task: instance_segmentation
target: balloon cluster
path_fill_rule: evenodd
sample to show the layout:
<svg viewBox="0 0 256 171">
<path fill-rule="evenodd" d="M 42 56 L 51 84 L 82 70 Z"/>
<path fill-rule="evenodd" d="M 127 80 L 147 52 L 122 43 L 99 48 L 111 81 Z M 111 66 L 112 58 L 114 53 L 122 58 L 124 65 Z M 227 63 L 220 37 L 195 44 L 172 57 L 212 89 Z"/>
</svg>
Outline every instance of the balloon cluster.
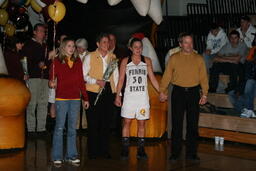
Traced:
<svg viewBox="0 0 256 171">
<path fill-rule="evenodd" d="M 51 19 L 55 22 L 57 23 L 63 19 L 65 15 L 66 11 L 65 5 L 59 0 L 0 0 L 0 26 L 4 27 L 5 34 L 8 36 L 13 36 L 15 33 L 16 29 L 24 29 L 29 23 L 29 16 L 27 11 L 27 7 L 30 6 L 34 11 L 38 13 L 42 13 L 46 19 Z"/>
</svg>

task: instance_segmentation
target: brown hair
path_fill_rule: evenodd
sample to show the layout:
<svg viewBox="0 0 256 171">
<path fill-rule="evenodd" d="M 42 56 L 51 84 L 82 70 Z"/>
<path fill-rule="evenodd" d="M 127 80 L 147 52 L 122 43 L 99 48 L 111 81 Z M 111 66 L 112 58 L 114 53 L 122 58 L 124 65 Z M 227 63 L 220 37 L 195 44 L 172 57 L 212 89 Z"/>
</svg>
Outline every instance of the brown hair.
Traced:
<svg viewBox="0 0 256 171">
<path fill-rule="evenodd" d="M 65 52 L 64 49 L 69 41 L 73 41 L 75 46 L 75 42 L 74 39 L 68 38 L 64 38 L 60 45 L 59 49 L 59 53 L 58 57 L 61 62 L 64 63 L 65 63 L 65 58 L 67 57 Z M 75 50 L 74 54 L 71 56 L 70 60 L 74 62 L 75 62 L 77 57 L 78 57 L 78 54 L 76 50 Z"/>
</svg>

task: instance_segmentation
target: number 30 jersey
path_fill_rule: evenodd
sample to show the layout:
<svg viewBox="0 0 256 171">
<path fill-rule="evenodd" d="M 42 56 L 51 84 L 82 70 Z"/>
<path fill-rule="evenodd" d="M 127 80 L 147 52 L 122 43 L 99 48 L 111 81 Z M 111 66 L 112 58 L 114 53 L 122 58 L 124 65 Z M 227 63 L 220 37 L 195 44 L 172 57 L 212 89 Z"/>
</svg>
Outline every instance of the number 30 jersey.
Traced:
<svg viewBox="0 0 256 171">
<path fill-rule="evenodd" d="M 125 109 L 129 108 L 140 108 L 144 107 L 145 108 L 149 108 L 149 100 L 147 84 L 147 77 L 148 73 L 147 68 L 147 64 L 143 61 L 146 61 L 142 59 L 140 63 L 136 66 L 130 59 L 126 67 L 126 85 L 124 95 L 123 106 L 121 106 Z"/>
</svg>

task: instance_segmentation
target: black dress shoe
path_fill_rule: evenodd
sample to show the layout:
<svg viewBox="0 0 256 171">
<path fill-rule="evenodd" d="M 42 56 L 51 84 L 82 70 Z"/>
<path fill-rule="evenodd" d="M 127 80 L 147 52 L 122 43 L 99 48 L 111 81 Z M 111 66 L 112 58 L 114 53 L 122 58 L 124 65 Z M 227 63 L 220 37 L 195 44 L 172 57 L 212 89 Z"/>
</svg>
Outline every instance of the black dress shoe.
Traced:
<svg viewBox="0 0 256 171">
<path fill-rule="evenodd" d="M 200 162 L 200 158 L 196 155 L 188 155 L 187 157 L 186 155 L 186 160 L 189 160 L 193 162 Z"/>
<path fill-rule="evenodd" d="M 148 157 L 145 151 L 144 147 L 139 147 L 137 153 L 137 159 L 139 159 L 140 161 L 140 159 L 144 160 L 148 159 Z"/>
</svg>

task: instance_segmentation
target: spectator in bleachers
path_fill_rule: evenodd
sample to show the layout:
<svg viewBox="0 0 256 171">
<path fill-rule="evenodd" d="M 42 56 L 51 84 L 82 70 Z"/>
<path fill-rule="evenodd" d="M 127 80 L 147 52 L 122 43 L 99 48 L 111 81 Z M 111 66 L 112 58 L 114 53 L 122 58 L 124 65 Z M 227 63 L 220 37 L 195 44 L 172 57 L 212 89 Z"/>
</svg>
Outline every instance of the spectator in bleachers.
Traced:
<svg viewBox="0 0 256 171">
<path fill-rule="evenodd" d="M 207 37 L 206 48 L 206 49 L 203 55 L 204 56 L 207 69 L 209 72 L 209 68 L 211 68 L 213 59 L 224 45 L 228 42 L 228 39 L 226 34 L 222 28 L 218 25 L 215 23 L 214 22 L 211 26 L 210 31 Z"/>
<path fill-rule="evenodd" d="M 237 29 L 238 33 L 239 31 L 241 41 L 245 41 L 244 42 L 247 46 L 247 47 L 251 48 L 252 47 L 252 43 L 254 39 L 254 34 L 252 33 L 256 33 L 256 29 L 250 22 L 250 18 L 247 16 L 242 16 L 240 22 L 240 28 Z"/>
<path fill-rule="evenodd" d="M 256 54 L 254 50 L 253 53 L 248 55 L 250 58 L 247 57 L 245 64 L 245 82 L 244 91 L 242 95 L 238 95 L 235 91 L 230 91 L 229 94 L 229 98 L 234 107 L 236 111 L 241 112 L 241 117 L 249 118 L 250 117 L 256 117 L 254 111 L 253 113 L 254 105 L 254 99 L 256 95 Z M 251 46 L 255 47 L 256 43 L 256 42 L 255 38 Z"/>
<path fill-rule="evenodd" d="M 214 57 L 213 61 L 213 65 L 210 71 L 210 78 L 209 82 L 210 86 L 209 92 L 216 92 L 216 91 L 218 84 L 219 78 L 219 74 L 222 73 L 226 75 L 229 75 L 230 81 L 228 87 L 225 89 L 226 93 L 237 88 L 238 86 L 238 80 L 239 76 L 242 66 L 241 64 L 243 64 L 245 60 L 245 58 L 248 52 L 248 49 L 244 42 L 240 42 L 239 39 L 239 32 L 235 30 L 234 30 L 230 32 L 229 37 L 229 41 L 226 45 L 222 47 L 218 54 Z"/>
</svg>

